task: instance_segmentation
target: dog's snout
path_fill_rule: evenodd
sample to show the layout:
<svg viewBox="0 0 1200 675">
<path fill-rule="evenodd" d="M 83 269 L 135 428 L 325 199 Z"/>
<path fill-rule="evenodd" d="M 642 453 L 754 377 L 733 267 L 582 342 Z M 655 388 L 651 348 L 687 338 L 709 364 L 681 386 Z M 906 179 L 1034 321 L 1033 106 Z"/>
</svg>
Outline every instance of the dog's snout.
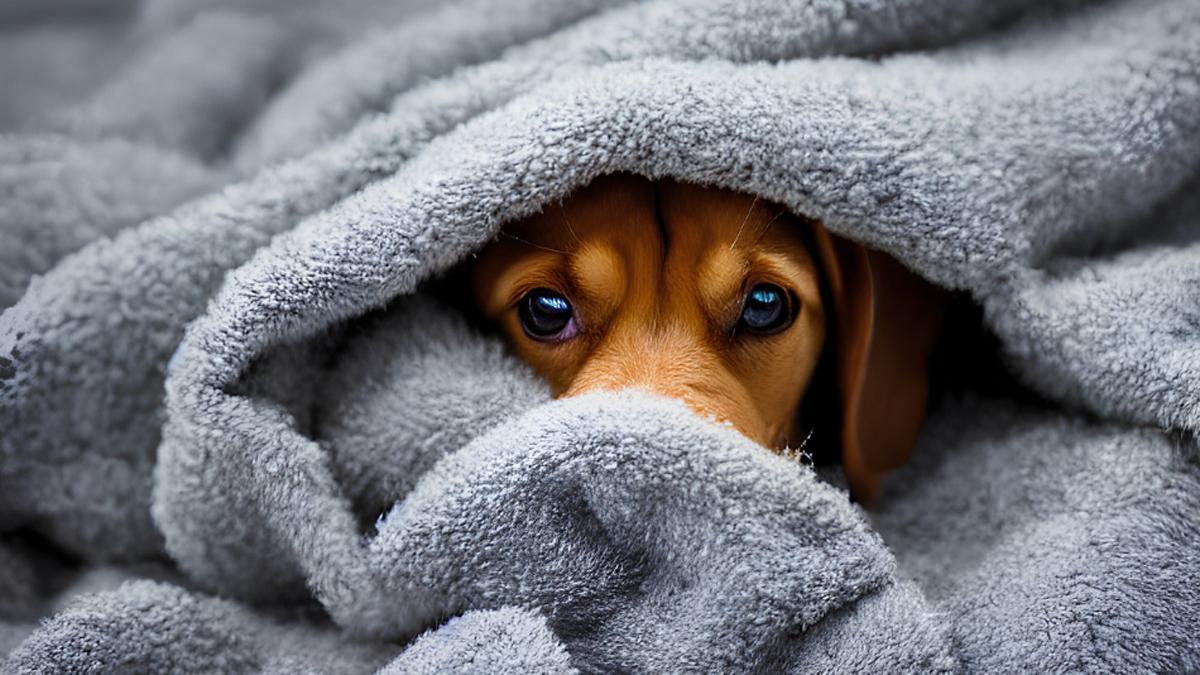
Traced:
<svg viewBox="0 0 1200 675">
<path fill-rule="evenodd" d="M 573 396 L 599 390 L 637 389 L 681 401 L 698 414 L 721 423 L 729 423 L 746 435 L 764 444 L 770 443 L 770 431 L 752 419 L 752 406 L 738 381 L 716 355 L 705 349 L 701 341 L 668 332 L 640 340 L 635 344 L 625 341 L 597 351 L 580 370 L 561 396 Z"/>
</svg>

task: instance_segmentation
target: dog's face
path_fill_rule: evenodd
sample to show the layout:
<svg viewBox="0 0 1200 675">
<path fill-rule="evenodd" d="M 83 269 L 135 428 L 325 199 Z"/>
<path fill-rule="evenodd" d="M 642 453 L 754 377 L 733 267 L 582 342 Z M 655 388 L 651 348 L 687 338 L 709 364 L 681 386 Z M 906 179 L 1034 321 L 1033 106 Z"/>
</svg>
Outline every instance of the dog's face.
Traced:
<svg viewBox="0 0 1200 675">
<path fill-rule="evenodd" d="M 682 400 L 699 413 L 731 423 L 744 434 L 769 448 L 798 443 L 797 410 L 818 362 L 825 339 L 825 317 L 817 262 L 805 241 L 803 224 L 783 209 L 749 196 L 668 181 L 657 182 L 621 175 L 600 178 L 564 202 L 510 228 L 481 257 L 474 267 L 473 286 L 482 313 L 500 326 L 516 352 L 562 396 L 594 390 L 637 387 Z"/>
<path fill-rule="evenodd" d="M 847 476 L 859 497 L 869 502 L 880 475 L 905 461 L 923 418 L 927 386 L 927 362 L 941 312 L 930 288 L 890 258 L 829 234 L 818 224 L 800 219 L 779 206 L 748 195 L 671 181 L 654 182 L 627 174 L 604 176 L 539 214 L 505 228 L 498 241 L 486 248 L 470 270 L 477 309 L 503 331 L 512 348 L 563 397 L 598 389 L 640 388 L 681 400 L 701 414 L 730 423 L 748 437 L 769 448 L 797 447 L 805 438 L 798 414 L 820 360 L 830 357 L 837 389 L 822 393 L 841 404 L 835 420 Z"/>
</svg>

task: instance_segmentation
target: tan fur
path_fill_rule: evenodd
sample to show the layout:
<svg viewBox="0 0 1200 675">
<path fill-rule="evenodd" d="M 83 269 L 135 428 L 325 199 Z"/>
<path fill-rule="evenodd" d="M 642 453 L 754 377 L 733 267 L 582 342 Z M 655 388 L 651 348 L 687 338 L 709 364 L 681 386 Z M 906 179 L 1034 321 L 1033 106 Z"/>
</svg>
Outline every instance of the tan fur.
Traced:
<svg viewBox="0 0 1200 675">
<path fill-rule="evenodd" d="M 568 396 L 599 389 L 641 388 L 683 401 L 698 413 L 729 423 L 760 444 L 776 450 L 803 443 L 797 414 L 824 351 L 834 360 L 835 391 L 822 392 L 839 402 L 843 466 L 857 498 L 871 503 L 882 475 L 906 462 L 924 417 L 928 378 L 927 363 L 942 318 L 939 292 L 885 255 L 832 236 L 817 223 L 805 221 L 758 197 L 666 180 L 655 182 L 629 175 L 610 175 L 598 179 L 560 204 L 504 229 L 499 241 L 486 249 L 472 269 L 472 291 L 483 315 L 500 326 L 513 350 L 550 383 L 556 396 Z M 581 327 L 578 335 L 562 342 L 542 342 L 527 336 L 521 327 L 517 304 L 530 291 L 544 286 L 570 299 Z M 799 304 L 794 322 L 781 332 L 763 336 L 735 329 L 747 294 L 758 283 L 773 283 L 789 292 Z M 823 285 L 833 306 L 823 306 Z"/>
<path fill-rule="evenodd" d="M 656 183 L 632 176 L 618 175 L 600 178 L 560 205 L 508 228 L 500 241 L 487 249 L 473 270 L 473 287 L 482 313 L 499 324 L 516 352 L 551 384 L 556 395 L 573 395 L 592 390 L 638 387 L 682 400 L 698 412 L 728 422 L 759 443 L 771 447 L 797 443 L 796 412 L 819 359 L 826 331 L 817 266 L 800 235 L 802 223 L 779 207 L 746 195 L 667 181 Z M 583 329 L 578 337 L 559 344 L 538 342 L 523 334 L 515 306 L 525 292 L 546 286 L 570 298 Z M 779 334 L 760 336 L 734 333 L 745 293 L 758 282 L 770 282 L 792 291 L 801 304 L 795 322 Z"/>
</svg>

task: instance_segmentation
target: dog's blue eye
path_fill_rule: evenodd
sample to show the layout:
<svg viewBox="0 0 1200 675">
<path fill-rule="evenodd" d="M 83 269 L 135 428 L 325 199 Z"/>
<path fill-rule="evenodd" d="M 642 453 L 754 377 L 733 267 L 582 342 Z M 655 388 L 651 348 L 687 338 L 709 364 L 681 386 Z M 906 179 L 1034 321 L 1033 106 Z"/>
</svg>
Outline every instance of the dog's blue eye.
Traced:
<svg viewBox="0 0 1200 675">
<path fill-rule="evenodd" d="M 754 286 L 745 298 L 739 323 L 740 328 L 758 334 L 772 334 L 785 328 L 792 322 L 793 316 L 789 294 L 783 289 L 773 284 L 762 283 Z"/>
<path fill-rule="evenodd" d="M 527 293 L 519 303 L 518 311 L 523 330 L 532 338 L 545 341 L 566 339 L 574 334 L 574 310 L 565 296 L 549 289 L 539 288 Z"/>
</svg>

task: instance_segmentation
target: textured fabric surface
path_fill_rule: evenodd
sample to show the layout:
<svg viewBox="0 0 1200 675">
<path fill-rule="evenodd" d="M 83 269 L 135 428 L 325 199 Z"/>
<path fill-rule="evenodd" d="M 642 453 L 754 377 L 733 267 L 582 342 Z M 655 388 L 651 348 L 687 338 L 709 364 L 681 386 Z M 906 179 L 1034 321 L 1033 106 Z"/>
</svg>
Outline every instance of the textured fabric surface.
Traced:
<svg viewBox="0 0 1200 675">
<path fill-rule="evenodd" d="M 1200 6 L 1192 0 L 1117 1 L 587 0 L 320 3 L 316 2 L 19 2 L 0 10 L 0 77 L 19 93 L 0 100 L 0 645 L 13 672 L 160 672 L 1029 671 L 1180 671 L 1200 669 L 1193 629 L 1200 619 L 1200 200 Z M 424 286 L 487 244 L 501 227 L 615 170 L 758 193 L 896 258 L 921 275 L 976 302 L 1022 391 L 999 393 L 971 385 L 939 394 L 911 464 L 889 479 L 877 510 L 863 512 L 837 484 L 667 400 L 628 391 L 551 402 L 544 384 Z"/>
</svg>

